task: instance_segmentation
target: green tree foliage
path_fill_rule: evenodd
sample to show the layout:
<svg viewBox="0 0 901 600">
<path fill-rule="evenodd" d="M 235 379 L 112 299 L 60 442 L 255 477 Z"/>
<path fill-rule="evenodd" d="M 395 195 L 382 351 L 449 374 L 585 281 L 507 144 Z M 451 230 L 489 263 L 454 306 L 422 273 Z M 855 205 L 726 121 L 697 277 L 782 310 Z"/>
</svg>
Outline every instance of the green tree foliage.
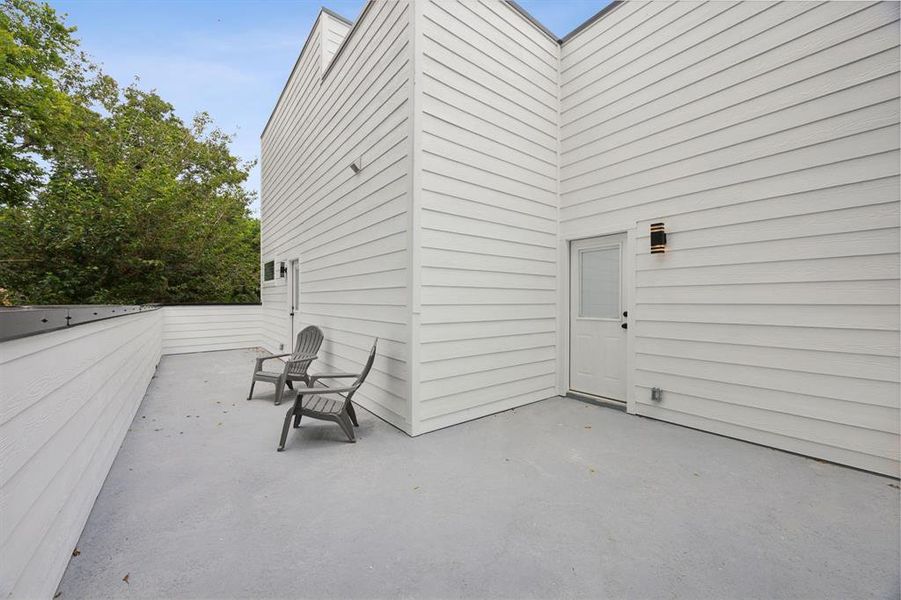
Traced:
<svg viewBox="0 0 901 600">
<path fill-rule="evenodd" d="M 0 269 L 0 302 L 31 303 L 257 302 L 259 293 L 259 222 L 247 212 L 253 196 L 242 187 L 252 163 L 241 162 L 229 152 L 230 137 L 214 127 L 208 115 L 200 114 L 188 125 L 176 116 L 173 107 L 153 92 L 142 91 L 134 85 L 121 89 L 80 54 L 73 32 L 50 7 L 27 0 L 0 0 Z"/>
</svg>

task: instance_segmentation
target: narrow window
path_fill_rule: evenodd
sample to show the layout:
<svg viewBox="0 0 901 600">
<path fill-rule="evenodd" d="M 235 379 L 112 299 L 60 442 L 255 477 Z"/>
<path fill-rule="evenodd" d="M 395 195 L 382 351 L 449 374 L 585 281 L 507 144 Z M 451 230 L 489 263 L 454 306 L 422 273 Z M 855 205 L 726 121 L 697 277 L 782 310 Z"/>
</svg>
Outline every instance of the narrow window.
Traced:
<svg viewBox="0 0 901 600">
<path fill-rule="evenodd" d="M 270 281 L 274 280 L 275 276 L 274 265 L 274 261 L 271 261 L 264 263 L 263 272 L 263 277 L 264 281 Z"/>
<path fill-rule="evenodd" d="M 583 318 L 614 319 L 619 319 L 620 307 L 620 262 L 621 254 L 619 246 L 582 250 L 580 254 L 581 278 L 580 286 L 581 291 L 579 316 Z"/>
</svg>

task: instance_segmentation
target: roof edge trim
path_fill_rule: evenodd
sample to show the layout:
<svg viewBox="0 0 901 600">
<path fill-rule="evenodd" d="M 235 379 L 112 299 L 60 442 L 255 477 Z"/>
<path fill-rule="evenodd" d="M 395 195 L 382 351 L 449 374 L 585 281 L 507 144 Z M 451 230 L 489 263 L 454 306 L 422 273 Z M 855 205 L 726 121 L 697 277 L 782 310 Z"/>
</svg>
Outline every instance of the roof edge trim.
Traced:
<svg viewBox="0 0 901 600">
<path fill-rule="evenodd" d="M 506 3 L 539 30 L 557 44 L 561 44 L 561 39 L 559 38 L 528 11 L 514 0 L 505 0 Z"/>
<path fill-rule="evenodd" d="M 604 7 L 561 38 L 559 38 L 527 10 L 514 0 L 504 0 L 506 3 L 536 28 L 560 46 L 593 24 L 615 8 L 622 4 L 626 0 L 615 0 Z"/>
<path fill-rule="evenodd" d="M 614 9 L 623 4 L 625 0 L 614 0 L 563 37 L 558 41 L 561 45 L 577 35 L 610 12 Z"/>
<path fill-rule="evenodd" d="M 321 12 L 323 12 L 330 16 L 339 20 L 350 26 L 354 26 L 354 21 L 351 20 L 324 6 L 321 7 Z"/>
</svg>

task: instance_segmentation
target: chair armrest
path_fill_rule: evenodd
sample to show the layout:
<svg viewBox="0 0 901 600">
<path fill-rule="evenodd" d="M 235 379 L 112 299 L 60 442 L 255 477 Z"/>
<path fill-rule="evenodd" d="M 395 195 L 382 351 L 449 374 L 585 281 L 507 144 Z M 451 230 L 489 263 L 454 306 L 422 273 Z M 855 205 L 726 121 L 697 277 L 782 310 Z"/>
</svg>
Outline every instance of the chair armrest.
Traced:
<svg viewBox="0 0 901 600">
<path fill-rule="evenodd" d="M 300 387 L 296 390 L 298 397 L 315 394 L 318 395 L 336 393 L 344 393 L 352 391 L 357 388 L 351 387 L 327 388 L 306 388 Z"/>
<path fill-rule="evenodd" d="M 286 356 L 290 356 L 292 353 L 282 353 L 280 354 L 270 355 L 256 358 L 257 364 L 261 365 L 264 361 L 276 358 L 280 358 Z"/>
<path fill-rule="evenodd" d="M 337 373 L 320 373 L 309 375 L 310 381 L 312 383 L 320 379 L 328 379 L 351 378 L 355 378 L 359 376 L 359 373 L 336 372 Z"/>
</svg>

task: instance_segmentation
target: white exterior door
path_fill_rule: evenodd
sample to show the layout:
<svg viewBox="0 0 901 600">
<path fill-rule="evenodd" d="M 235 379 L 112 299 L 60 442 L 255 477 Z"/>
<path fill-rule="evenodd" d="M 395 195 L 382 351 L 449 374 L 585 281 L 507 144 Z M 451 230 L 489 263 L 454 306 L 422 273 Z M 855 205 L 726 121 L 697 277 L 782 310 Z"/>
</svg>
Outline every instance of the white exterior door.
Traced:
<svg viewBox="0 0 901 600">
<path fill-rule="evenodd" d="M 571 242 L 570 335 L 570 389 L 573 391 L 625 402 L 626 398 L 627 316 L 624 299 L 623 268 L 626 233 Z"/>
<path fill-rule="evenodd" d="M 289 343 L 286 348 L 291 351 L 294 349 L 296 336 L 299 331 L 300 291 L 300 279 L 299 260 L 290 260 L 287 275 L 287 292 L 289 311 L 289 333 L 290 331 Z"/>
</svg>

